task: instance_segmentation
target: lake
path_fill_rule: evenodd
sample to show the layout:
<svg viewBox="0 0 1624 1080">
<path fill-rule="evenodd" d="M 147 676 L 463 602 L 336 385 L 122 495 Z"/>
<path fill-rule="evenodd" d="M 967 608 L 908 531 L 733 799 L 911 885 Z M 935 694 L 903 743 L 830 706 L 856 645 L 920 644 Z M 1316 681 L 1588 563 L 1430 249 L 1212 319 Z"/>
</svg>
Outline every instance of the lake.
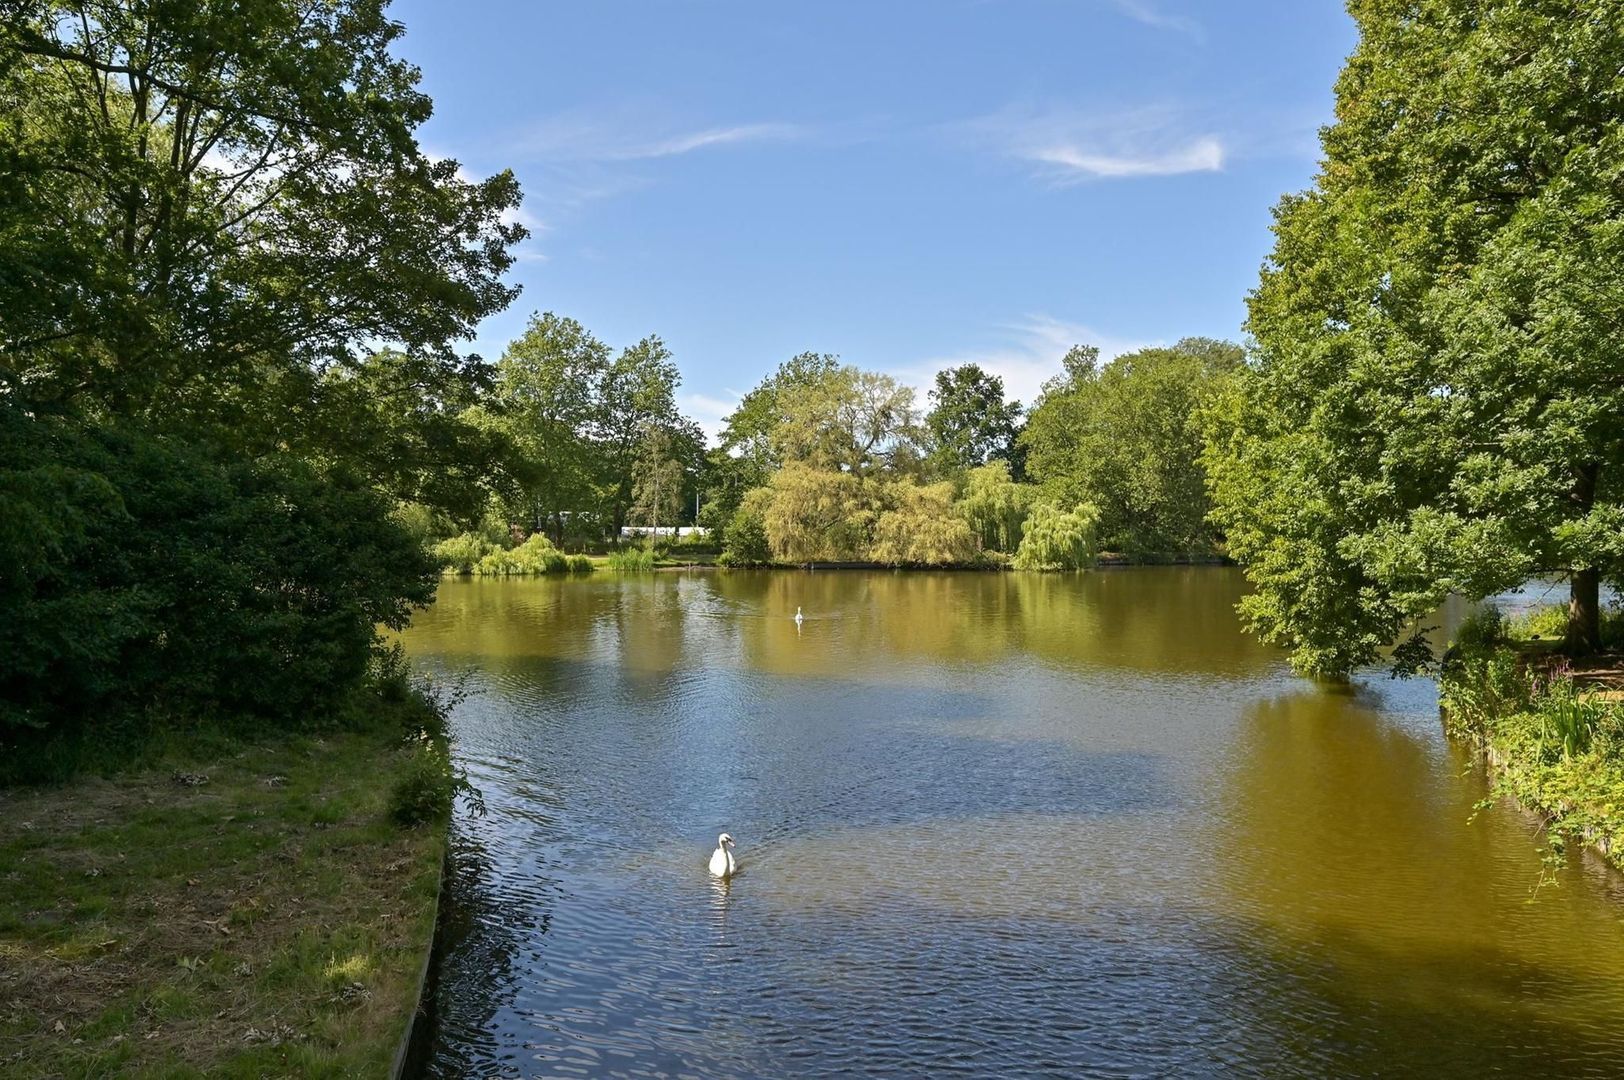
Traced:
<svg viewBox="0 0 1624 1080">
<path fill-rule="evenodd" d="M 817 1076 L 865 1071 L 901 1076 L 1617 1076 L 1624 1064 L 1624 887 L 1591 859 L 1547 870 L 1528 816 L 1505 804 L 1475 811 L 1488 786 L 1468 755 L 1442 737 L 1433 683 L 1368 674 L 1340 691 L 1291 676 L 1281 654 L 1242 634 L 1232 609 L 1245 584 L 1232 568 L 1116 569 L 1083 575 L 742 571 L 506 581 L 447 580 L 404 638 L 420 668 L 463 677 L 472 694 L 454 713 L 455 752 L 485 800 L 483 817 L 458 807 L 428 1076 Z M 722 830 L 735 836 L 741 873 L 727 885 L 710 879 L 705 864 Z"/>
</svg>

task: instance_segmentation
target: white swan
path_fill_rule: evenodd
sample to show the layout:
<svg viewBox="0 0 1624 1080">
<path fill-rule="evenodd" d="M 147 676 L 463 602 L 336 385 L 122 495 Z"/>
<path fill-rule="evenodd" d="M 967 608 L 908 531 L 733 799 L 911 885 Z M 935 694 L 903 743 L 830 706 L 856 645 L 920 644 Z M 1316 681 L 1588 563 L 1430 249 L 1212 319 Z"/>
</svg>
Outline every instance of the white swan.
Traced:
<svg viewBox="0 0 1624 1080">
<path fill-rule="evenodd" d="M 803 622 L 803 617 L 801 607 L 798 606 L 794 619 L 795 622 L 799 628 Z"/>
<path fill-rule="evenodd" d="M 736 864 L 732 851 L 735 841 L 726 833 L 721 833 L 718 839 L 718 845 L 710 859 L 709 866 L 710 873 L 716 877 L 725 879 L 731 877 L 736 872 Z"/>
</svg>

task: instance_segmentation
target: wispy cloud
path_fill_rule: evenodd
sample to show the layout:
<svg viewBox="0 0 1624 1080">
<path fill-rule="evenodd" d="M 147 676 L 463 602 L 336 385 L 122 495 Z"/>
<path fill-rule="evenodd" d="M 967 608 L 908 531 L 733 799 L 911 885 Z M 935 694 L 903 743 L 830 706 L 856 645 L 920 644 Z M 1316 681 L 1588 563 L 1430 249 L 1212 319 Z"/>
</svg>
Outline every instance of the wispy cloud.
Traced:
<svg viewBox="0 0 1624 1080">
<path fill-rule="evenodd" d="M 730 390 L 723 390 L 730 397 L 724 398 L 702 393 L 682 392 L 677 395 L 677 403 L 683 414 L 694 420 L 704 432 L 713 445 L 718 443 L 724 419 L 736 409 L 743 395 Z"/>
<path fill-rule="evenodd" d="M 805 133 L 796 125 L 778 122 L 752 122 L 698 127 L 677 122 L 655 110 L 628 106 L 571 110 L 543 120 L 516 141 L 516 149 L 528 156 L 551 162 L 626 162 L 672 157 L 705 149 L 748 143 L 794 139 Z"/>
<path fill-rule="evenodd" d="M 1169 30 L 1198 37 L 1202 35 L 1202 27 L 1197 21 L 1190 17 L 1166 13 L 1159 5 L 1147 0 L 1110 0 L 1111 6 L 1128 18 L 1154 28 Z"/>
<path fill-rule="evenodd" d="M 1188 119 L 1176 108 L 1158 106 L 1098 110 L 1012 108 L 962 124 L 961 131 L 975 144 L 1011 158 L 1037 165 L 1040 177 L 1059 186 L 1094 179 L 1117 179 L 1221 171 L 1226 161 L 1224 140 L 1214 132 L 1191 132 Z"/>
<path fill-rule="evenodd" d="M 1026 154 L 1030 160 L 1058 167 L 1081 177 L 1120 178 L 1142 176 L 1163 176 L 1222 170 L 1225 157 L 1224 147 L 1217 137 L 1209 135 L 1199 137 L 1185 145 L 1162 151 L 1115 153 L 1096 152 L 1083 145 L 1062 143 L 1036 148 Z"/>
<path fill-rule="evenodd" d="M 1032 314 L 1014 322 L 993 327 L 992 342 L 983 348 L 969 348 L 957 353 L 925 359 L 893 372 L 897 377 L 919 388 L 921 405 L 926 402 L 925 392 L 933 385 L 936 372 L 971 362 L 1002 378 L 1007 396 L 1029 405 L 1037 399 L 1044 382 L 1062 372 L 1062 358 L 1074 344 L 1098 346 L 1103 361 L 1160 342 L 1136 340 L 1106 333 L 1080 323 L 1059 319 L 1046 314 Z"/>
</svg>

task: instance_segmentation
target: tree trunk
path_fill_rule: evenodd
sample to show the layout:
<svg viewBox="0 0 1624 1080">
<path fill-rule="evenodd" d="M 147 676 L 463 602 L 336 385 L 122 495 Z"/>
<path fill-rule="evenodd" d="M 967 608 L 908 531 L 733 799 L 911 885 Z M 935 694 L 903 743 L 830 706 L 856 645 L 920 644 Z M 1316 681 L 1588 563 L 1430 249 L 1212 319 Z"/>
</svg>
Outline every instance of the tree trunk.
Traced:
<svg viewBox="0 0 1624 1080">
<path fill-rule="evenodd" d="M 1572 570 L 1565 648 L 1570 656 L 1586 656 L 1600 649 L 1599 571 L 1593 567 Z M 1581 515 L 1589 513 L 1593 505 L 1599 469 L 1595 462 L 1580 467 L 1571 498 L 1577 512 Z"/>
<path fill-rule="evenodd" d="M 1600 646 L 1599 571 L 1595 568 L 1572 571 L 1566 638 L 1566 650 L 1570 656 L 1584 656 L 1596 652 Z"/>
</svg>

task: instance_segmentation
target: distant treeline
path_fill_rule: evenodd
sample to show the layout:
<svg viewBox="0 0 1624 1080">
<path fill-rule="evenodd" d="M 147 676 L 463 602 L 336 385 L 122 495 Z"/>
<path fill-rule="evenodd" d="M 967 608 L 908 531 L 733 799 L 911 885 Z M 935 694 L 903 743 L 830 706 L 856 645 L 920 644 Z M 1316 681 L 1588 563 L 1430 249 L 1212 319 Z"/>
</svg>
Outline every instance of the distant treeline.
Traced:
<svg viewBox="0 0 1624 1080">
<path fill-rule="evenodd" d="M 504 448 L 483 527 L 447 539 L 449 521 L 408 506 L 403 513 L 466 570 L 471 550 L 489 553 L 539 531 L 564 548 L 617 538 L 622 525 L 699 524 L 719 541 L 725 563 L 736 565 L 860 560 L 903 566 L 1005 564 L 1042 569 L 1081 568 L 1103 549 L 1149 558 L 1211 556 L 1221 542 L 1210 524 L 1201 455 L 1200 411 L 1219 383 L 1239 370 L 1244 355 L 1237 345 L 1200 339 L 1135 352 L 1102 364 L 1095 348 L 1076 346 L 1030 411 L 1007 399 L 1001 379 L 970 363 L 939 372 L 923 409 L 913 389 L 884 374 L 859 370 L 828 354 L 803 353 L 785 362 L 746 395 L 724 423 L 719 446 L 708 450 L 697 426 L 677 410 L 678 369 L 657 337 L 647 338 L 617 356 L 575 321 L 550 314 L 537 316 L 496 364 L 491 392 L 462 415 Z"/>
</svg>

